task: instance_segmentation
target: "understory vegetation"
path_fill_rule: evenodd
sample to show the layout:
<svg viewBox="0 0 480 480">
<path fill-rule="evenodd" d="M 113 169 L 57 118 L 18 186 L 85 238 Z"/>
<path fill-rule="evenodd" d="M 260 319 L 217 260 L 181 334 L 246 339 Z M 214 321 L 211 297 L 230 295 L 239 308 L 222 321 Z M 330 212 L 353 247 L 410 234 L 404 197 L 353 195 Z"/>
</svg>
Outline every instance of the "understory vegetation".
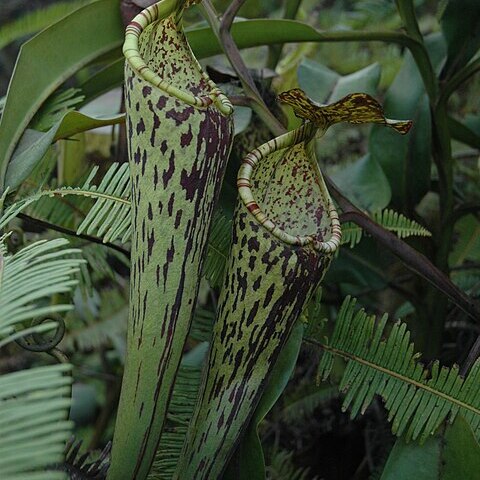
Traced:
<svg viewBox="0 0 480 480">
<path fill-rule="evenodd" d="M 259 2 L 240 0 L 80 0 L 44 2 L 35 10 L 20 0 L 5 10 L 0 27 L 0 474 L 1 480 L 107 479 L 374 480 L 475 480 L 480 473 L 480 75 L 480 2 L 476 0 L 340 0 L 271 0 Z"/>
</svg>

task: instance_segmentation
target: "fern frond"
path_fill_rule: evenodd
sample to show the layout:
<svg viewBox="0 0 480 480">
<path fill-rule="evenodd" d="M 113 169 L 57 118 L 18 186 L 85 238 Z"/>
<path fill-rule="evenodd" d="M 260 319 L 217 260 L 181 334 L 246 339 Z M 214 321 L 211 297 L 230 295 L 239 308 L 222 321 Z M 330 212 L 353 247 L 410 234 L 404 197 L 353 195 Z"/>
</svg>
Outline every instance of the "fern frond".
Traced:
<svg viewBox="0 0 480 480">
<path fill-rule="evenodd" d="M 202 376 L 201 364 L 203 360 L 206 350 L 202 344 L 195 348 L 199 350 L 200 355 L 198 360 L 189 363 L 187 354 L 179 369 L 169 406 L 166 426 L 163 431 L 153 464 L 149 475 L 146 480 L 164 480 L 173 478 L 176 467 L 181 454 L 189 423 L 192 417 Z"/>
<path fill-rule="evenodd" d="M 69 330 L 62 341 L 61 347 L 67 351 L 77 351 L 86 352 L 94 350 L 99 350 L 101 346 L 114 345 L 123 342 L 126 335 L 128 314 L 128 302 L 119 291 L 107 290 L 104 295 L 100 299 L 100 310 L 97 315 L 93 318 L 79 322 L 74 318 L 69 324 Z"/>
<path fill-rule="evenodd" d="M 77 233 L 96 234 L 103 238 L 104 242 L 115 240 L 120 237 L 124 243 L 129 240 L 130 234 L 130 193 L 128 164 L 113 163 L 98 186 L 92 183 L 99 168 L 93 168 L 82 186 L 78 187 L 62 187 L 49 190 L 43 190 L 18 201 L 6 208 L 0 220 L 0 229 L 26 208 L 45 197 L 63 197 L 72 195 L 86 197 L 96 201 L 78 228 Z"/>
<path fill-rule="evenodd" d="M 292 460 L 293 452 L 289 452 L 285 450 L 279 450 L 272 455 L 271 464 L 266 469 L 266 478 L 269 480 L 314 480 L 318 477 L 311 477 L 309 468 L 299 468 L 294 465 Z"/>
<path fill-rule="evenodd" d="M 128 163 L 119 164 L 117 163 L 111 166 L 103 178 L 97 188 L 90 185 L 92 177 L 91 173 L 82 189 L 87 190 L 97 194 L 95 203 L 77 230 L 77 233 L 86 233 L 90 235 L 95 235 L 103 239 L 104 243 L 120 239 L 123 244 L 130 239 L 131 232 L 130 215 L 130 176 Z"/>
<path fill-rule="evenodd" d="M 97 236 L 105 242 L 119 241 L 125 243 L 130 240 L 131 232 L 130 198 L 131 194 L 129 168 L 127 163 L 122 164 L 114 163 L 109 169 L 98 186 L 93 184 L 98 168 L 94 167 L 81 187 L 65 187 L 40 191 L 33 195 L 20 200 L 9 206 L 0 219 L 0 228 L 4 227 L 14 218 L 28 207 L 48 197 L 62 197 L 73 195 L 92 198 L 95 202 L 77 229 L 77 234 L 84 233 Z M 213 287 L 219 286 L 222 279 L 230 245 L 231 233 L 231 221 L 220 211 L 216 211 L 214 215 L 203 270 L 204 275 Z"/>
<path fill-rule="evenodd" d="M 318 369 L 318 378 L 324 380 L 329 377 L 335 356 L 348 361 L 339 389 L 346 394 L 342 410 L 351 409 L 351 417 L 355 418 L 358 413 L 364 413 L 376 394 L 383 398 L 392 426 L 392 432 L 399 436 L 405 433 L 407 440 L 418 439 L 422 442 L 437 429 L 441 422 L 447 418 L 452 423 L 458 412 L 468 421 L 476 435 L 480 436 L 480 360 L 476 362 L 465 379 L 460 376 L 457 365 L 450 368 L 440 366 L 437 360 L 429 372 L 418 360 L 420 355 L 414 352 L 414 345 L 410 341 L 410 333 L 404 323 L 398 322 L 394 324 L 390 333 L 383 339 L 387 318 L 385 314 L 377 325 L 375 316 L 368 316 L 364 310 L 355 311 L 356 300 L 347 297 L 341 307 L 331 339 L 323 342 L 313 341 L 324 350 Z"/>
<path fill-rule="evenodd" d="M 78 282 L 74 277 L 84 260 L 78 257 L 79 249 L 64 248 L 69 242 L 63 238 L 49 241 L 41 240 L 26 247 L 13 255 L 7 255 L 3 240 L 0 252 L 0 347 L 13 340 L 29 333 L 45 331 L 54 328 L 55 324 L 51 322 L 24 330 L 15 333 L 16 327 L 28 320 L 57 312 L 64 312 L 71 309 L 71 305 L 61 303 L 54 305 L 44 302 L 50 297 L 59 293 L 69 293 Z"/>
<path fill-rule="evenodd" d="M 232 222 L 218 209 L 214 214 L 212 221 L 212 226 L 209 238 L 207 252 L 203 269 L 203 273 L 211 286 L 216 287 L 221 285 L 230 247 Z"/>
<path fill-rule="evenodd" d="M 44 366 L 0 376 L 0 478 L 12 480 L 65 480 L 66 474 L 52 471 L 54 466 L 63 460 L 65 444 L 71 434 L 72 422 L 67 420 L 71 401 L 70 392 L 72 379 L 69 374 L 72 366 L 65 364 L 50 366 Z"/>
<path fill-rule="evenodd" d="M 389 209 L 384 210 L 373 214 L 373 220 L 379 224 L 385 229 L 395 233 L 400 238 L 405 238 L 411 236 L 431 236 L 431 233 L 423 226 L 399 213 Z M 342 244 L 348 244 L 351 248 L 359 243 L 363 236 L 363 229 L 352 222 L 346 222 L 342 227 Z"/>
</svg>

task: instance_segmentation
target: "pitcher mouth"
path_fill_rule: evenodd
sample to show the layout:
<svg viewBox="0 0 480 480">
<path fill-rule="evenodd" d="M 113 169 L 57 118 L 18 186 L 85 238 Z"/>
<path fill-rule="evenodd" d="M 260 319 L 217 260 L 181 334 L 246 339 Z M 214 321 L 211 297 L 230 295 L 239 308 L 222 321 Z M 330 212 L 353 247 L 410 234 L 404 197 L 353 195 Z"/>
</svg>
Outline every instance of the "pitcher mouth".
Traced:
<svg viewBox="0 0 480 480">
<path fill-rule="evenodd" d="M 123 53 L 129 65 L 141 78 L 168 94 L 176 97 L 180 100 L 199 109 L 204 109 L 213 104 L 224 115 L 230 115 L 233 111 L 233 107 L 230 101 L 220 90 L 202 69 L 192 52 L 191 54 L 192 61 L 195 62 L 202 76 L 211 90 L 209 94 L 204 96 L 196 96 L 191 93 L 176 87 L 171 83 L 163 79 L 148 66 L 141 54 L 139 50 L 139 37 L 147 26 L 156 21 L 164 19 L 175 13 L 179 3 L 178 0 L 164 0 L 156 3 L 140 12 L 128 25 L 125 32 L 125 40 L 123 46 Z M 181 18 L 182 6 L 179 12 Z"/>
<path fill-rule="evenodd" d="M 269 155 L 288 147 L 294 147 L 310 140 L 314 134 L 315 127 L 307 123 L 298 129 L 276 138 L 262 145 L 245 156 L 237 177 L 237 186 L 241 200 L 247 209 L 264 228 L 281 241 L 288 244 L 302 247 L 309 245 L 318 252 L 331 254 L 337 250 L 341 241 L 341 229 L 338 215 L 319 169 L 310 173 L 314 176 L 317 196 L 321 198 L 323 221 L 326 217 L 330 222 L 328 229 L 330 234 L 328 240 L 324 239 L 321 230 L 321 221 L 317 216 L 307 228 L 317 228 L 317 233 L 302 235 L 290 233 L 270 216 L 265 213 L 255 195 L 253 181 L 255 172 L 260 163 Z M 293 198 L 290 203 L 296 202 Z"/>
</svg>

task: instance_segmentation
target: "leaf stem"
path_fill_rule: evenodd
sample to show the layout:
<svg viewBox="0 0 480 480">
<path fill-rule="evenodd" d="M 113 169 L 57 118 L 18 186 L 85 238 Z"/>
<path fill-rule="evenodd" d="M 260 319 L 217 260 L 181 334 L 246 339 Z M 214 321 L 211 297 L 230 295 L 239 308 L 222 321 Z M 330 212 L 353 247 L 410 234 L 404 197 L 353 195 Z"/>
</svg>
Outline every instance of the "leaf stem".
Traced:
<svg viewBox="0 0 480 480">
<path fill-rule="evenodd" d="M 96 237 L 85 234 L 78 234 L 73 230 L 48 222 L 32 217 L 23 213 L 19 213 L 15 216 L 33 225 L 34 225 L 51 230 L 74 237 L 81 238 L 90 242 L 95 243 L 110 248 L 119 252 L 123 254 L 128 258 L 130 258 L 130 252 L 122 247 L 113 243 L 109 242 L 104 242 L 100 239 Z"/>
<path fill-rule="evenodd" d="M 343 212 L 342 217 L 345 221 L 352 221 L 361 227 L 373 237 L 379 241 L 400 259 L 404 263 L 407 268 L 423 278 L 453 301 L 460 309 L 475 320 L 479 322 L 480 316 L 480 307 L 451 281 L 448 276 L 441 271 L 426 257 L 393 234 L 382 227 L 356 207 L 340 192 L 336 186 L 328 176 L 324 175 L 327 184 L 330 192 L 341 208 Z"/>
<path fill-rule="evenodd" d="M 234 41 L 230 30 L 234 19 L 238 11 L 246 0 L 234 0 L 230 5 L 224 14 L 220 23 L 219 23 L 217 14 L 210 0 L 205 0 L 203 4 L 207 19 L 219 41 L 220 45 L 233 68 L 237 74 L 247 96 L 253 99 L 251 107 L 264 122 L 274 135 L 280 135 L 285 132 L 285 129 L 279 121 L 270 111 L 263 100 L 241 56 L 238 48 Z"/>
<path fill-rule="evenodd" d="M 304 338 L 304 341 L 320 348 L 334 355 L 340 356 L 347 360 L 351 360 L 367 367 L 378 371 L 403 382 L 430 393 L 431 394 L 464 409 L 468 410 L 477 415 L 480 415 L 480 410 L 471 405 L 461 401 L 450 395 L 444 393 L 423 383 L 414 380 L 406 376 L 367 360 L 344 350 L 337 349 L 329 345 L 324 344 L 319 341 L 312 338 Z"/>
</svg>

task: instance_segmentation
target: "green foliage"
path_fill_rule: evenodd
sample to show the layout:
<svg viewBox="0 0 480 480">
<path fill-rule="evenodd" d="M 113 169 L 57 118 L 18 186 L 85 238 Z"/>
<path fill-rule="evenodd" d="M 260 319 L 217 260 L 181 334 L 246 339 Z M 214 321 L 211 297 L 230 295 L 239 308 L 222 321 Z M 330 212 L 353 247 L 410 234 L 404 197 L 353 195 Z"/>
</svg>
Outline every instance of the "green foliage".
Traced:
<svg viewBox="0 0 480 480">
<path fill-rule="evenodd" d="M 0 375 L 0 477 L 15 480 L 58 480 L 66 478 L 63 473 L 51 471 L 54 465 L 62 461 L 65 443 L 71 434 L 72 423 L 67 420 L 70 404 L 71 366 L 66 363 L 56 366 L 46 366 Z M 70 293 L 78 282 L 74 277 L 83 261 L 78 256 L 79 250 L 64 248 L 68 243 L 64 238 L 50 241 L 43 240 L 33 243 L 12 255 L 7 254 L 4 236 L 0 249 L 0 348 L 13 341 L 27 335 L 46 333 L 57 327 L 56 322 L 50 321 L 29 327 L 29 320 L 71 310 L 72 306 L 61 301 L 50 303 L 53 296 Z"/>
<path fill-rule="evenodd" d="M 14 255 L 7 255 L 3 237 L 0 255 L 0 347 L 27 334 L 44 332 L 53 329 L 56 324 L 51 322 L 29 328 L 16 331 L 16 328 L 37 317 L 47 316 L 54 313 L 65 312 L 72 308 L 70 304 L 59 302 L 55 304 L 49 304 L 46 300 L 55 295 L 63 293 L 69 293 L 78 282 L 74 277 L 83 261 L 78 255 L 80 250 L 63 248 L 69 243 L 64 238 L 50 241 L 41 240 L 24 248 Z"/>
<path fill-rule="evenodd" d="M 31 319 L 64 312 L 68 332 L 59 347 L 75 357 L 75 380 L 92 381 L 102 406 L 97 423 L 75 432 L 98 443 L 111 439 L 116 401 L 112 380 L 121 377 L 126 351 L 128 251 L 132 239 L 130 169 L 122 157 L 124 114 L 94 118 L 79 111 L 86 103 L 122 84 L 125 64 L 119 48 L 124 36 L 118 0 L 57 2 L 0 27 L 0 48 L 14 40 L 48 27 L 23 45 L 6 97 L 0 99 L 0 150 L 3 199 L 0 228 L 17 231 L 28 246 L 20 250 L 12 238 L 2 237 L 0 260 L 0 477 L 18 480 L 66 478 L 62 471 L 63 446 L 73 426 L 67 419 L 70 400 L 71 366 L 39 367 L 46 357 L 20 354 L 12 341 L 33 333 L 50 336 L 57 325 L 53 320 L 32 327 Z M 384 98 L 387 115 L 415 121 L 410 135 L 401 138 L 382 128 L 333 128 L 315 147 L 323 168 L 345 196 L 381 226 L 402 239 L 412 236 L 433 237 L 413 243 L 440 271 L 422 265 L 413 271 L 447 284 L 450 280 L 473 299 L 480 295 L 478 217 L 478 81 L 465 82 L 479 70 L 479 5 L 475 0 L 443 1 L 438 6 L 426 1 L 363 0 L 356 2 L 325 2 L 320 12 L 315 2 L 288 1 L 270 17 L 235 22 L 231 30 L 238 48 L 268 46 L 268 62 L 253 48 L 242 57 L 256 69 L 255 82 L 270 108 L 270 81 L 276 93 L 298 86 L 319 103 L 330 102 L 356 90 Z M 366 444 L 352 440 L 369 454 L 352 469 L 350 477 L 381 471 L 384 461 L 377 461 L 364 426 L 374 418 L 382 428 L 383 408 L 368 408 L 377 394 L 382 398 L 398 440 L 384 469 L 382 479 L 450 480 L 476 478 L 479 454 L 476 439 L 480 432 L 479 362 L 464 379 L 455 365 L 449 369 L 436 362 L 426 367 L 419 362 L 405 324 L 389 324 L 354 309 L 354 301 L 345 301 L 334 325 L 323 322 L 308 325 L 307 337 L 325 350 L 318 371 L 332 383 L 314 392 L 311 364 L 302 355 L 294 370 L 296 356 L 283 349 L 290 361 L 279 363 L 255 413 L 236 412 L 238 423 L 250 419 L 226 478 L 306 479 L 328 474 L 303 467 L 317 461 L 309 457 L 312 444 L 318 452 L 331 438 L 315 431 L 314 414 L 321 411 L 323 422 L 336 422 L 333 440 L 360 433 Z M 397 311 L 398 305 L 408 305 L 408 320 L 421 351 L 444 362 L 465 359 L 479 329 L 457 307 L 454 286 L 450 284 L 452 305 L 422 281 L 405 273 L 405 265 L 387 251 L 392 245 L 373 240 L 357 224 L 343 224 L 343 242 L 356 249 L 342 249 L 325 280 L 325 302 L 311 301 L 304 314 L 309 320 L 331 317 L 346 294 L 362 296 L 362 304 L 372 311 Z M 202 272 L 201 292 L 178 373 L 151 478 L 171 478 L 178 463 L 202 378 L 201 368 L 215 320 L 218 298 L 230 259 L 234 195 L 227 192 L 215 207 Z M 215 12 L 210 14 L 211 26 L 198 22 L 187 29 L 187 37 L 198 59 L 218 54 L 226 47 L 216 34 Z M 76 133 L 119 124 L 105 145 L 115 154 L 98 157 L 90 134 L 83 136 L 77 153 L 57 140 L 77 141 Z M 125 253 L 82 239 L 73 240 L 70 247 L 19 213 L 43 220 L 54 229 L 63 227 L 117 246 Z M 271 126 L 258 101 L 237 111 L 236 129 L 267 129 Z M 301 387 L 258 429 L 260 423 L 284 389 L 292 370 Z M 349 423 L 334 412 L 339 389 L 346 394 L 343 407 L 354 417 L 365 411 L 364 422 Z M 247 5 L 242 14 L 255 17 L 279 6 L 272 2 Z M 223 191 L 234 187 L 237 151 L 230 160 Z M 237 79 L 225 74 L 226 89 L 236 95 L 244 94 Z M 342 467 L 358 461 L 353 450 L 342 457 Z M 275 69 L 278 77 L 264 79 L 264 66 Z M 172 229 L 162 224 L 161 239 L 172 236 Z M 245 302 L 252 301 L 253 289 L 247 281 Z M 232 289 L 245 280 L 235 271 Z M 234 351 L 241 342 L 233 336 L 228 345 Z M 184 346 L 175 341 L 174 355 L 181 355 Z M 289 55 L 291 42 L 305 45 Z M 155 313 L 155 329 L 160 324 L 161 307 Z M 25 361 L 31 370 L 3 374 L 23 367 Z M 253 320 L 263 327 L 266 319 L 259 315 Z M 262 369 L 261 361 L 250 368 L 255 373 Z M 156 331 L 150 330 L 142 341 L 149 341 Z M 330 342 L 321 336 L 334 330 Z M 456 327 L 443 333 L 445 322 Z M 199 16 L 197 7 L 186 21 Z M 410 248 L 411 258 L 423 258 Z M 225 357 L 223 368 L 234 364 Z M 258 330 L 250 343 L 259 342 Z M 422 441 L 406 443 L 403 437 Z M 68 300 L 75 289 L 73 306 Z M 280 119 L 278 108 L 270 111 Z"/>
<path fill-rule="evenodd" d="M 414 352 L 414 345 L 410 341 L 410 333 L 404 323 L 396 322 L 387 337 L 382 339 L 387 322 L 387 314 L 377 323 L 375 316 L 368 316 L 363 309 L 355 312 L 356 300 L 347 297 L 339 312 L 331 339 L 322 343 L 323 355 L 318 368 L 318 380 L 326 380 L 330 374 L 335 355 L 345 359 L 347 363 L 339 389 L 346 394 L 342 409 L 351 408 L 350 418 L 355 418 L 358 413 L 364 413 L 376 394 L 381 396 L 389 413 L 389 419 L 392 423 L 392 432 L 397 435 L 405 434 L 407 440 L 418 439 L 423 442 L 436 431 L 440 424 L 447 418 L 452 422 L 459 413 L 467 420 L 475 434 L 480 436 L 480 398 L 477 391 L 480 379 L 480 361 L 476 362 L 465 380 L 459 374 L 457 365 L 451 368 L 440 367 L 439 362 L 434 362 L 428 370 L 418 360 L 420 355 Z"/>
<path fill-rule="evenodd" d="M 410 236 L 431 236 L 431 233 L 427 229 L 416 222 L 407 218 L 403 215 L 390 209 L 386 209 L 380 212 L 375 212 L 372 216 L 373 219 L 384 228 L 397 234 L 398 238 L 406 238 Z M 353 247 L 361 241 L 364 232 L 360 227 L 350 222 L 348 222 L 342 225 L 342 244 L 349 244 L 350 247 Z"/>
<path fill-rule="evenodd" d="M 0 188 L 4 189 L 9 184 L 5 184 L 5 177 L 8 165 L 16 146 L 28 124 L 44 101 L 74 72 L 97 57 L 120 45 L 122 33 L 117 0 L 100 0 L 78 9 L 75 13 L 54 24 L 24 44 L 11 81 L 2 117 L 0 121 L 0 157 L 2 158 L 0 170 Z M 23 79 L 34 77 L 34 82 L 24 83 Z M 42 59 L 39 65 L 35 59 Z M 33 65 L 37 65 L 33 73 Z"/>
<path fill-rule="evenodd" d="M 77 1 L 58 2 L 43 8 L 32 11 L 23 15 L 17 19 L 4 25 L 0 29 L 0 50 L 8 44 L 20 38 L 34 33 L 56 22 L 71 12 L 93 0 L 75 0 Z"/>
<path fill-rule="evenodd" d="M 475 472 L 480 471 L 480 447 L 467 422 L 459 415 L 455 420 L 453 425 L 449 425 L 427 441 L 422 447 L 412 444 L 405 443 L 402 438 L 397 441 L 390 455 L 380 480 L 391 480 L 413 478 L 420 480 L 450 480 L 474 478 Z"/>
<path fill-rule="evenodd" d="M 0 469 L 0 477 L 11 480 L 65 480 L 65 473 L 52 471 L 55 465 L 62 462 L 65 443 L 71 435 L 72 423 L 67 420 L 70 404 L 71 366 L 67 364 L 39 367 L 0 376 Z"/>
</svg>

